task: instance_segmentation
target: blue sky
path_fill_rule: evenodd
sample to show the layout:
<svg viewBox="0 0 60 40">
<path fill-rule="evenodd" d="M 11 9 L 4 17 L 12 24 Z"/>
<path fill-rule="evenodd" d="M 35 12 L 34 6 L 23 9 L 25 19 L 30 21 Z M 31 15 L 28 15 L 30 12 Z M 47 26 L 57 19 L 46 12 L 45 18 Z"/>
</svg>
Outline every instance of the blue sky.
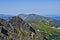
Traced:
<svg viewBox="0 0 60 40">
<path fill-rule="evenodd" d="M 33 13 L 46 16 L 51 16 L 55 15 L 56 16 L 60 16 L 60 0 L 0 0 L 0 14 L 7 14 L 14 15 L 22 13 L 30 14 Z"/>
</svg>

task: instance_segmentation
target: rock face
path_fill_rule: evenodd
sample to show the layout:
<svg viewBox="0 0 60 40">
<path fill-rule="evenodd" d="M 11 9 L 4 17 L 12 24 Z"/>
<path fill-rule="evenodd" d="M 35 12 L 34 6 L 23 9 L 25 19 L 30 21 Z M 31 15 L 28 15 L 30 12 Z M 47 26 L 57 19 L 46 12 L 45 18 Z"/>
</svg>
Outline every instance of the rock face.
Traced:
<svg viewBox="0 0 60 40">
<path fill-rule="evenodd" d="M 6 29 L 2 28 L 1 31 L 1 33 L 7 36 L 8 36 L 8 31 Z"/>
<path fill-rule="evenodd" d="M 9 22 L 12 26 L 17 27 L 20 31 L 22 29 L 30 31 L 34 33 L 35 33 L 35 31 L 29 24 L 24 21 L 18 16 L 14 16 Z"/>
<path fill-rule="evenodd" d="M 41 38 L 37 35 L 35 29 L 31 28 L 33 27 L 31 26 L 20 18 L 19 16 L 16 16 L 12 17 L 9 21 L 3 20 L 5 19 L 0 19 L 0 40 L 43 40 L 43 39 L 42 35 Z"/>
</svg>

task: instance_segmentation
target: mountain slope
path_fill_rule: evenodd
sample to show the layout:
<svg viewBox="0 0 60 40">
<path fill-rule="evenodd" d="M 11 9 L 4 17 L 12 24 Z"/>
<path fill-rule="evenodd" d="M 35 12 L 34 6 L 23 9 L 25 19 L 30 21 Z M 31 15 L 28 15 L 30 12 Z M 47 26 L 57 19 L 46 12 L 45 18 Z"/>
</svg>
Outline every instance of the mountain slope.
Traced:
<svg viewBox="0 0 60 40">
<path fill-rule="evenodd" d="M 39 34 L 41 34 L 40 32 L 38 35 L 38 33 L 34 28 L 24 21 L 18 16 L 15 16 L 13 17 L 8 21 L 5 20 L 0 18 L 0 40 L 46 40 L 47 38 Z"/>
<path fill-rule="evenodd" d="M 47 23 L 48 24 L 52 26 L 50 27 L 60 27 L 60 21 L 58 20 L 47 17 L 42 16 L 34 14 L 21 14 L 17 15 L 19 16 L 24 20 L 27 22 L 32 21 L 38 22 L 45 21 L 45 25 Z"/>
<path fill-rule="evenodd" d="M 45 17 L 39 15 L 33 14 L 20 14 L 17 16 L 20 16 L 23 20 L 28 21 L 39 21 L 45 18 Z"/>
<path fill-rule="evenodd" d="M 45 36 L 48 40 L 60 40 L 60 29 L 54 28 L 52 28 L 48 25 L 44 24 L 46 22 L 37 22 L 31 21 L 27 23 L 31 24 L 31 25 L 35 30 L 36 28 L 36 32 L 37 30 L 39 34 L 40 33 Z"/>
</svg>

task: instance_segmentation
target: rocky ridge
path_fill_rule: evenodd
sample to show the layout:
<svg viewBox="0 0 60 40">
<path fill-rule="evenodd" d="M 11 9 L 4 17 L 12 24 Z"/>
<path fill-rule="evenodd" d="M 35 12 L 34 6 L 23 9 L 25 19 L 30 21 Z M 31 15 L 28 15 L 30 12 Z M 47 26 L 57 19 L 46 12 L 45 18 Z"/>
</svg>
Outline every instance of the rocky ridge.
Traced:
<svg viewBox="0 0 60 40">
<path fill-rule="evenodd" d="M 36 29 L 31 28 L 33 27 L 31 26 L 20 18 L 19 16 L 15 16 L 13 17 L 8 21 L 5 20 L 0 18 L 0 40 L 46 40 L 48 39 L 44 37 L 37 34 L 38 33 L 34 30 Z"/>
</svg>

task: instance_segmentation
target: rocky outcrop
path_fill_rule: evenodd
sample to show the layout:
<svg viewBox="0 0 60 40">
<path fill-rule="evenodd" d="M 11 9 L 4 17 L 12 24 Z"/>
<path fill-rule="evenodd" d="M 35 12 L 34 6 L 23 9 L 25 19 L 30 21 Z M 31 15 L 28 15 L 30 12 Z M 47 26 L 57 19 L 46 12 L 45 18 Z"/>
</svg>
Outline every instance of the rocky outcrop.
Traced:
<svg viewBox="0 0 60 40">
<path fill-rule="evenodd" d="M 30 31 L 34 33 L 36 33 L 34 29 L 27 23 L 24 21 L 18 16 L 14 16 L 10 21 L 9 19 L 9 23 L 11 23 L 11 25 L 18 28 L 19 30 L 24 29 L 25 31 L 25 29 Z"/>
<path fill-rule="evenodd" d="M 19 16 L 16 16 L 12 17 L 9 21 L 3 20 L 5 19 L 0 19 L 0 40 L 40 40 L 40 38 L 36 33 L 35 29 L 31 28 L 33 27 L 31 26 L 20 18 Z M 43 40 L 43 37 L 41 35 L 41 40 Z"/>
<path fill-rule="evenodd" d="M 1 33 L 7 36 L 8 36 L 8 31 L 6 29 L 2 28 L 1 31 Z"/>
</svg>

